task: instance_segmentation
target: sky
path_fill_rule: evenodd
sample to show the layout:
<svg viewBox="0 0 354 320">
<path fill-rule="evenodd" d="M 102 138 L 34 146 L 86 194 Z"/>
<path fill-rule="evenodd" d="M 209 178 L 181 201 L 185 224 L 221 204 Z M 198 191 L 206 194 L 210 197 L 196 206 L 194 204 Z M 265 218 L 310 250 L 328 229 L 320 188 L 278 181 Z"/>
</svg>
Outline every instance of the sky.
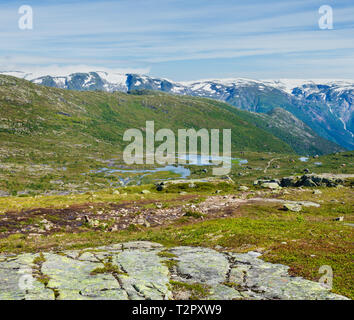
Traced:
<svg viewBox="0 0 354 320">
<path fill-rule="evenodd" d="M 102 71 L 142 73 L 178 81 L 188 81 L 202 79 L 229 78 L 278 79 L 285 78 L 310 79 L 354 79 L 354 0 L 161 0 L 117 0 L 113 1 L 79 0 L 23 0 L 0 0 L 0 71 L 17 70 L 42 74 L 65 74 L 78 71 Z M 23 5 L 29 5 L 33 10 L 33 30 L 23 30 L 19 28 L 19 8 Z M 320 29 L 319 24 L 319 7 L 329 5 L 333 10 L 333 29 Z"/>
</svg>

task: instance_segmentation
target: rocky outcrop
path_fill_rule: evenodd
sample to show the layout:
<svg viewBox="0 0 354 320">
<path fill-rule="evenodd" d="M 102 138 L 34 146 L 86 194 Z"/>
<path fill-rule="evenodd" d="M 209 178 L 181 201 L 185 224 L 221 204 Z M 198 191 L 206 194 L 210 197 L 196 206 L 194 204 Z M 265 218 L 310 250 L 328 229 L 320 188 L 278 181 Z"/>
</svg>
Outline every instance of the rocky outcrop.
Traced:
<svg viewBox="0 0 354 320">
<path fill-rule="evenodd" d="M 302 206 L 300 204 L 294 203 L 296 204 L 292 203 L 285 203 L 284 206 L 284 210 L 287 211 L 300 212 L 302 210 Z"/>
<path fill-rule="evenodd" d="M 202 299 L 347 299 L 342 296 L 332 293 L 319 283 L 288 275 L 288 266 L 265 262 L 259 258 L 260 253 L 250 252 L 241 254 L 198 247 L 176 247 L 168 250 L 160 244 L 148 242 L 130 242 L 99 247 L 94 249 L 74 250 L 53 253 L 12 255 L 0 255 L 0 300 L 8 299 L 12 300 L 33 299 L 43 300 L 90 299 L 134 300 L 151 299 L 167 299 L 190 298 L 189 290 L 195 286 L 202 286 L 206 292 Z M 181 286 L 186 292 L 181 295 Z M 173 285 L 179 284 L 179 290 Z"/>
<path fill-rule="evenodd" d="M 253 183 L 254 186 L 258 186 L 264 189 L 277 190 L 281 189 L 282 188 L 280 184 L 280 180 L 276 179 L 262 179 L 258 180 L 255 180 Z"/>
<path fill-rule="evenodd" d="M 280 179 L 263 179 L 255 180 L 253 184 L 255 186 L 260 186 L 264 188 L 277 189 L 283 187 L 335 187 L 344 184 L 348 178 L 354 178 L 354 174 L 337 174 L 339 175 L 331 174 L 313 174 L 307 174 L 300 176 L 294 176 L 284 177 Z"/>
<path fill-rule="evenodd" d="M 280 187 L 317 187 L 321 186 L 326 187 L 335 187 L 344 184 L 347 178 L 354 178 L 354 175 L 345 175 L 323 174 L 306 174 L 302 176 L 295 176 L 285 177 L 280 180 Z"/>
<path fill-rule="evenodd" d="M 278 183 L 274 182 L 264 182 L 266 183 L 262 183 L 261 186 L 262 188 L 273 189 L 271 190 L 279 189 L 281 188 Z"/>
</svg>

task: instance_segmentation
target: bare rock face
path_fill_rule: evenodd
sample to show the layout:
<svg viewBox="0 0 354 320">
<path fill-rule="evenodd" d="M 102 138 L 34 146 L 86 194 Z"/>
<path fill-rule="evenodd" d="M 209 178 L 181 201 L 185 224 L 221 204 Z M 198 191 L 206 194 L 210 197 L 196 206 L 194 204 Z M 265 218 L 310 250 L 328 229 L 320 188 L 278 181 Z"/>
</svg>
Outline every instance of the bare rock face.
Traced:
<svg viewBox="0 0 354 320">
<path fill-rule="evenodd" d="M 337 299 L 343 300 L 348 298 L 332 293 L 319 283 L 288 275 L 288 266 L 264 262 L 259 258 L 260 253 L 250 252 L 242 254 L 218 251 L 209 248 L 195 247 L 176 247 L 168 250 L 158 243 L 139 241 L 99 247 L 94 249 L 72 250 L 55 253 L 8 255 L 0 255 L 0 300 L 65 300 L 69 299 L 100 300 L 108 299 L 112 300 L 175 299 L 184 299 L 190 297 L 189 288 L 200 286 L 206 290 L 203 299 Z M 187 289 L 176 291 L 173 285 L 177 283 Z"/>
</svg>

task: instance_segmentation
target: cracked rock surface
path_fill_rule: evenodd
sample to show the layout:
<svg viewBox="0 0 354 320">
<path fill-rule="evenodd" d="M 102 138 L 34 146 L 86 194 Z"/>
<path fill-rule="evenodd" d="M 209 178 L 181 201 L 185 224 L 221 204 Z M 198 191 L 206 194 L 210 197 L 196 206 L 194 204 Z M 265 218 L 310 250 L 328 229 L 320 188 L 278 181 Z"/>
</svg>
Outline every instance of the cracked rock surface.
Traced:
<svg viewBox="0 0 354 320">
<path fill-rule="evenodd" d="M 201 298 L 208 299 L 345 299 L 345 297 L 332 293 L 319 283 L 288 275 L 288 266 L 264 262 L 255 251 L 242 254 L 227 252 L 219 252 L 213 249 L 198 247 L 177 247 L 168 249 L 157 243 L 139 241 L 81 250 L 71 250 L 53 253 L 10 255 L 0 255 L 0 300 L 68 300 L 90 299 L 137 300 L 150 299 L 154 300 L 188 298 L 188 292 L 181 293 L 181 287 L 188 291 L 196 285 L 204 287 L 206 294 Z M 173 286 L 179 284 L 179 291 Z"/>
</svg>

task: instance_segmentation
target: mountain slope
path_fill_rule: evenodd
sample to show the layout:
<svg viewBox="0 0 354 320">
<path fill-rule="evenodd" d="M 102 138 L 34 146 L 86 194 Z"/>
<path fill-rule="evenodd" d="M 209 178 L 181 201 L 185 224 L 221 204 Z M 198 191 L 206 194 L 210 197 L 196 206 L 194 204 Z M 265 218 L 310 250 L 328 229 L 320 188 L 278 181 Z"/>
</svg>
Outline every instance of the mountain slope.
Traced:
<svg viewBox="0 0 354 320">
<path fill-rule="evenodd" d="M 268 132 L 282 140 L 292 148 L 292 150 L 300 154 L 307 155 L 322 154 L 331 153 L 342 150 L 340 147 L 321 138 L 317 135 L 308 127 L 300 121 L 296 121 L 291 114 L 286 115 L 285 110 L 282 115 L 282 122 L 267 115 L 245 112 L 243 112 L 226 104 L 218 102 L 214 100 L 205 100 L 167 95 L 160 96 L 150 91 L 149 95 L 153 96 L 156 101 L 155 104 L 160 106 L 169 107 L 169 103 L 176 100 L 170 108 L 175 112 L 175 105 L 182 102 L 188 105 L 193 101 L 197 101 L 208 106 L 212 105 L 216 108 L 227 109 L 227 112 L 234 114 L 239 119 L 241 119 L 263 130 Z M 237 144 L 237 148 L 242 149 L 246 147 L 262 149 L 262 147 L 257 145 L 257 141 L 250 142 L 249 138 L 243 137 L 243 140 Z M 190 113 L 191 118 L 198 117 L 192 126 L 199 127 L 199 116 L 192 114 L 197 111 L 192 110 L 183 110 L 183 113 L 179 115 L 180 119 L 174 119 L 173 122 L 178 122 L 185 117 L 185 112 Z M 46 99 L 50 98 L 52 94 L 59 95 L 56 91 L 52 92 L 49 88 L 37 87 L 36 92 L 40 89 L 42 97 Z M 57 111 L 61 118 L 72 118 L 70 107 L 65 107 L 65 110 Z M 72 92 L 60 91 L 60 96 L 64 95 L 77 98 L 75 97 L 85 94 Z M 122 120 L 127 124 L 137 117 L 135 115 L 128 115 Z M 143 104 L 147 103 L 147 96 L 143 97 L 135 96 L 134 99 L 138 100 Z M 108 99 L 111 95 L 100 92 L 102 100 Z M 115 93 L 115 95 L 127 97 L 132 100 L 133 95 Z M 95 96 L 99 95 L 99 92 L 91 93 L 87 91 L 87 97 Z M 165 119 L 165 127 L 170 127 L 172 123 Z M 235 143 L 241 139 L 241 136 L 233 137 Z M 153 104 L 150 107 L 151 111 L 158 110 Z M 217 122 L 215 128 L 227 128 L 222 126 Z M 78 73 L 73 79 L 82 78 Z M 29 86 L 29 82 L 24 82 L 21 85 Z M 59 102 L 64 98 L 59 97 Z M 184 123 L 179 126 L 184 128 Z M 157 116 L 152 114 L 153 119 Z M 20 86 L 17 90 L 22 90 Z M 163 114 L 167 113 L 164 109 Z M 228 127 L 233 126 L 230 123 Z M 16 95 L 17 100 L 20 98 Z M 96 78 L 93 75 L 92 79 Z M 9 78 L 15 80 L 16 78 Z"/>
<path fill-rule="evenodd" d="M 198 98 L 177 96 L 154 92 L 136 95 L 117 92 L 113 93 L 99 92 L 84 92 L 64 90 L 37 85 L 22 79 L 6 76 L 0 76 L 0 147 L 2 151 L 2 159 L 16 157 L 20 159 L 60 157 L 87 157 L 118 154 L 127 145 L 122 138 L 126 129 L 133 128 L 144 128 L 147 120 L 155 120 L 155 130 L 162 128 L 169 128 L 175 132 L 181 128 L 232 128 L 232 145 L 233 151 L 239 150 L 266 151 L 285 153 L 290 153 L 294 151 L 284 142 L 263 130 L 247 122 L 240 116 L 246 112 L 237 110 L 227 105 L 215 105 L 214 101 Z"/>
<path fill-rule="evenodd" d="M 284 109 L 278 107 L 269 111 L 265 114 L 261 113 L 253 113 L 253 115 L 260 118 L 265 121 L 260 122 L 254 121 L 255 125 L 267 131 L 280 138 L 294 149 L 298 153 L 304 155 L 313 155 L 317 154 L 319 155 L 342 151 L 344 150 L 338 146 L 338 145 L 319 136 L 308 126 L 289 112 Z M 267 123 L 266 127 L 264 127 L 264 123 Z M 245 120 L 247 120 L 246 116 Z"/>
<path fill-rule="evenodd" d="M 105 72 L 76 73 L 66 76 L 46 76 L 33 79 L 30 74 L 12 72 L 11 74 L 29 79 L 35 83 L 53 87 L 85 91 L 97 90 L 110 92 L 119 91 L 125 92 L 142 89 L 155 90 L 182 95 L 188 95 L 211 98 L 227 102 L 241 109 L 261 113 L 266 113 L 276 107 L 280 107 L 288 111 L 308 125 L 312 130 L 322 137 L 338 144 L 348 149 L 354 149 L 354 122 L 353 118 L 354 104 L 354 81 L 340 81 L 318 80 L 313 81 L 303 80 L 253 80 L 245 79 L 211 80 L 178 83 L 168 80 L 133 74 L 109 74 Z"/>
<path fill-rule="evenodd" d="M 288 80 L 278 81 L 268 80 L 262 81 L 245 79 L 213 80 L 179 83 L 170 82 L 166 80 L 153 79 L 145 76 L 133 76 L 129 75 L 127 83 L 128 87 L 136 89 L 151 89 L 169 92 L 176 94 L 188 95 L 211 98 L 227 102 L 241 109 L 261 113 L 266 113 L 276 107 L 280 107 L 288 111 L 305 123 L 319 135 L 348 149 L 354 149 L 354 81 L 331 81 L 319 80 L 315 81 L 295 80 Z"/>
</svg>

